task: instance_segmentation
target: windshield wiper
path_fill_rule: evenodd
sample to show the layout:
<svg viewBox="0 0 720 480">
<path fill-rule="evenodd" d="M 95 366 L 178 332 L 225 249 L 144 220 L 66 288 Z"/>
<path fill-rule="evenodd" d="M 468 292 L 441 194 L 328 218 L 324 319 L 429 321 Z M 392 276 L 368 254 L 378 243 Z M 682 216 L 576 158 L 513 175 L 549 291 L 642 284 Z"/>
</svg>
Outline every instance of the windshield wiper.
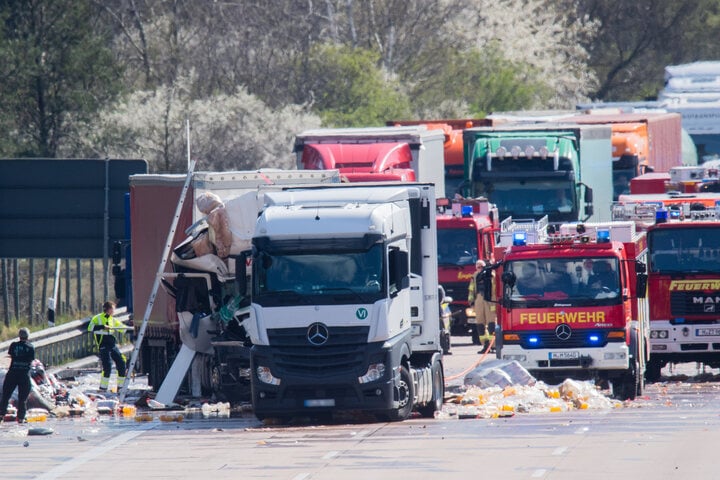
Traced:
<svg viewBox="0 0 720 480">
<path fill-rule="evenodd" d="M 351 288 L 347 287 L 328 287 L 320 289 L 322 293 L 330 292 L 349 293 L 353 295 L 358 298 L 361 303 L 367 303 L 364 297 L 359 293 Z"/>
<path fill-rule="evenodd" d="M 263 297 L 271 298 L 277 301 L 288 302 L 295 301 L 299 301 L 306 304 L 310 302 L 307 296 L 298 292 L 294 290 L 276 290 L 264 292 L 260 295 Z"/>
</svg>

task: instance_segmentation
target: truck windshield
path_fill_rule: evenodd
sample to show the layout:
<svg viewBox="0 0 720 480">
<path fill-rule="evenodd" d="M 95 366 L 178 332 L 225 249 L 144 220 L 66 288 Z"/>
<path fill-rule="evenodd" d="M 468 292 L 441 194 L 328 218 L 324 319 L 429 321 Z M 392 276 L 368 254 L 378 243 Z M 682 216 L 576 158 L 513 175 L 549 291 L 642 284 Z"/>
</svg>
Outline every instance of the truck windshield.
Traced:
<svg viewBox="0 0 720 480">
<path fill-rule="evenodd" d="M 657 273 L 673 273 L 677 272 L 690 273 L 715 273 L 720 272 L 720 225 L 711 227 L 691 227 L 655 229 L 648 232 L 648 244 L 650 256 L 650 271 Z"/>
<path fill-rule="evenodd" d="M 262 251 L 254 261 L 253 301 L 264 306 L 278 306 L 320 304 L 344 304 L 373 303 L 386 295 L 382 244 L 376 244 L 366 251 L 357 251 L 287 252 L 271 255 Z"/>
<path fill-rule="evenodd" d="M 511 289 L 506 284 L 506 295 L 515 306 L 530 304 L 534 306 L 555 306 L 558 302 L 566 306 L 607 305 L 616 304 L 621 301 L 621 289 L 618 262 L 616 258 L 595 258 L 560 258 L 511 261 L 504 264 L 504 272 L 514 272 L 515 283 Z"/>
<path fill-rule="evenodd" d="M 481 182 L 475 184 L 475 196 L 487 196 L 490 201 L 496 204 L 501 218 L 506 218 L 510 215 L 514 218 L 541 218 L 547 214 L 551 222 L 577 220 L 577 200 L 572 184 L 566 181 L 540 180 L 526 179 L 528 180 L 506 180 L 491 182 Z"/>
<path fill-rule="evenodd" d="M 437 233 L 438 247 L 438 265 L 453 265 L 457 266 L 474 265 L 477 260 L 478 250 L 478 243 L 476 231 L 472 229 L 448 228 L 450 229 L 438 229 Z"/>
</svg>

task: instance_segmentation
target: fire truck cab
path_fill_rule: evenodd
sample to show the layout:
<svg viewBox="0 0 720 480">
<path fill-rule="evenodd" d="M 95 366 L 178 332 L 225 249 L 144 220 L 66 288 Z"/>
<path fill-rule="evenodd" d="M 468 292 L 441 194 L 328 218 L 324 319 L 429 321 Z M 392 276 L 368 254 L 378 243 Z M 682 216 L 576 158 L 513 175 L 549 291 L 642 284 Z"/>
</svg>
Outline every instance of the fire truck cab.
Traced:
<svg viewBox="0 0 720 480">
<path fill-rule="evenodd" d="M 468 301 L 469 285 L 474 273 L 477 260 L 484 260 L 487 264 L 491 263 L 495 246 L 495 235 L 499 229 L 499 217 L 497 208 L 486 199 L 481 197 L 474 199 L 441 199 L 437 201 L 438 268 L 439 282 L 444 288 L 447 295 L 452 298 L 450 308 L 452 313 L 451 330 L 453 334 L 458 335 L 470 333 L 474 344 L 480 343 L 475 325 L 475 313 Z"/>
<path fill-rule="evenodd" d="M 554 384 L 566 378 L 593 379 L 612 387 L 614 396 L 621 399 L 632 399 L 642 392 L 648 352 L 649 331 L 645 268 L 647 247 L 645 233 L 636 231 L 633 222 L 613 222 L 578 224 L 548 225 L 547 219 L 514 221 L 510 217 L 501 223 L 500 244 L 494 253 L 499 262 L 494 265 L 500 279 L 497 295 L 499 333 L 496 329 L 498 358 L 517 361 L 537 378 Z"/>
<path fill-rule="evenodd" d="M 648 270 L 648 295 L 650 302 L 650 359 L 646 374 L 647 381 L 658 381 L 662 368 L 668 364 L 687 362 L 701 362 L 713 368 L 720 368 L 720 193 L 697 193 L 691 201 L 678 201 L 677 197 L 669 194 L 659 195 L 649 201 L 645 195 L 631 196 L 613 206 L 613 218 L 634 221 L 638 227 L 647 231 L 649 259 Z"/>
</svg>

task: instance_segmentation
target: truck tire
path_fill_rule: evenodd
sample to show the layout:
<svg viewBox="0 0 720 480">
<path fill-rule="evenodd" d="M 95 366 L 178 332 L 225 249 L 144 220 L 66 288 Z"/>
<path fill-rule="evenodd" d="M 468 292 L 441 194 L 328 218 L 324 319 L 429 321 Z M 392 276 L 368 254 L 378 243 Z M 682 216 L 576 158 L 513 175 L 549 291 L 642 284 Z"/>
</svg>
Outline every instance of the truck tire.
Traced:
<svg viewBox="0 0 720 480">
<path fill-rule="evenodd" d="M 401 421 L 407 419 L 410 415 L 414 406 L 414 384 L 408 368 L 404 365 L 400 365 L 400 378 L 398 384 L 394 386 L 394 400 L 399 406 L 377 416 L 381 421 Z"/>
<path fill-rule="evenodd" d="M 612 381 L 613 391 L 614 397 L 619 400 L 634 400 L 638 394 L 638 390 L 642 391 L 641 382 L 641 378 L 642 376 L 639 371 L 638 361 L 633 358 L 632 362 L 632 366 L 628 372 L 617 379 Z"/>
<path fill-rule="evenodd" d="M 427 404 L 418 408 L 418 412 L 424 417 L 429 418 L 433 418 L 436 411 L 442 411 L 444 400 L 444 377 L 442 363 L 436 362 L 432 365 L 431 370 L 433 385 L 433 399 Z"/>
<path fill-rule="evenodd" d="M 651 359 L 647 364 L 646 368 L 645 377 L 646 381 L 653 383 L 660 380 L 661 374 L 662 364 L 659 362 Z"/>
</svg>

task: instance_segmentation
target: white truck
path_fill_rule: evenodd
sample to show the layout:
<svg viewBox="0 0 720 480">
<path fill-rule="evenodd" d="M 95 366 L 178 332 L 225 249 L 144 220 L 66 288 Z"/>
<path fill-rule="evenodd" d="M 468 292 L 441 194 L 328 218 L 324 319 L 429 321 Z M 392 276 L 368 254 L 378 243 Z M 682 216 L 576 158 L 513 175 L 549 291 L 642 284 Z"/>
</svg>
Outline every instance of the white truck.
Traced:
<svg viewBox="0 0 720 480">
<path fill-rule="evenodd" d="M 366 411 L 385 421 L 404 420 L 415 409 L 425 416 L 431 416 L 443 406 L 444 378 L 440 337 L 434 185 L 418 183 L 379 182 L 371 183 L 285 187 L 263 192 L 264 203 L 252 241 L 251 275 L 243 276 L 241 267 L 236 268 L 239 290 L 251 289 L 250 318 L 243 323 L 253 344 L 250 352 L 252 401 L 258 419 L 273 418 L 288 419 L 295 416 L 322 416 L 341 411 Z"/>
</svg>

